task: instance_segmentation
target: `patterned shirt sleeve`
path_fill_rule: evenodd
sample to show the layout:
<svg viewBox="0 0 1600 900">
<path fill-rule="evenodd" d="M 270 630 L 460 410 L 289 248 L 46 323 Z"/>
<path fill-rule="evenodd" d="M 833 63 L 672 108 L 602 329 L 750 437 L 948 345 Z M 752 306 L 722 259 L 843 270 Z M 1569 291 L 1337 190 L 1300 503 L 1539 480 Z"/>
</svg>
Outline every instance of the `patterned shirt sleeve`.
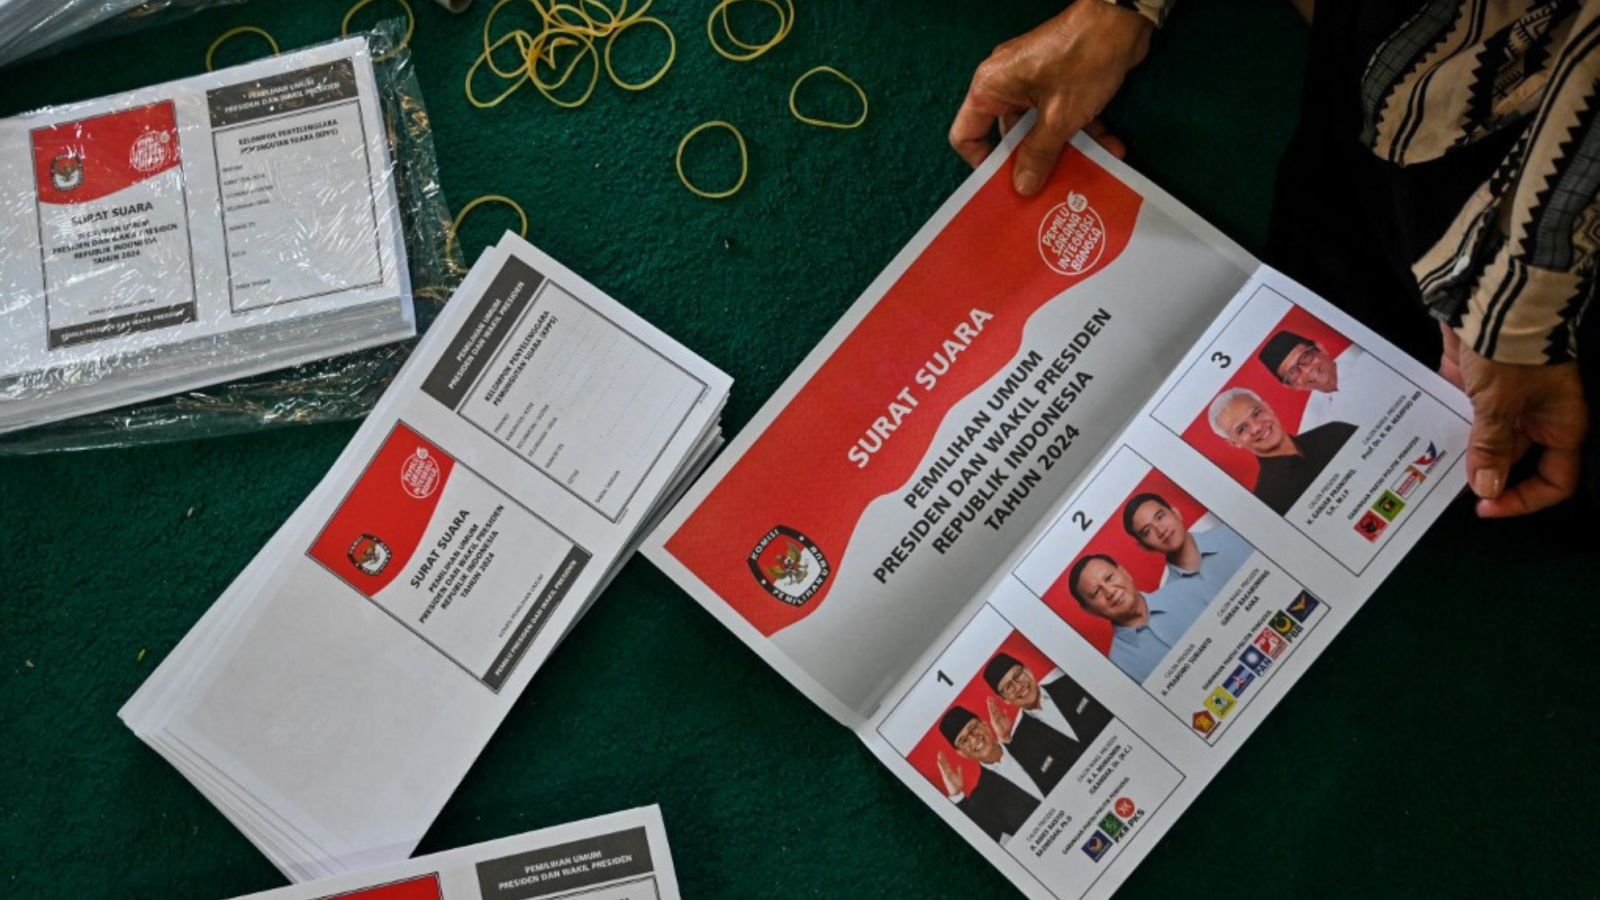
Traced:
<svg viewBox="0 0 1600 900">
<path fill-rule="evenodd" d="M 1489 180 L 1475 192 L 1442 238 L 1413 267 L 1424 298 L 1434 315 L 1447 323 L 1480 354 L 1504 363 L 1553 364 L 1576 359 L 1576 332 L 1595 286 L 1597 261 L 1600 257 L 1600 2 L 1586 2 L 1563 25 L 1540 72 L 1525 72 L 1526 82 L 1542 87 L 1517 143 Z"/>
<path fill-rule="evenodd" d="M 1101 0 L 1115 6 L 1133 11 L 1138 13 L 1159 27 L 1163 25 L 1171 9 L 1175 4 L 1176 0 Z"/>
</svg>

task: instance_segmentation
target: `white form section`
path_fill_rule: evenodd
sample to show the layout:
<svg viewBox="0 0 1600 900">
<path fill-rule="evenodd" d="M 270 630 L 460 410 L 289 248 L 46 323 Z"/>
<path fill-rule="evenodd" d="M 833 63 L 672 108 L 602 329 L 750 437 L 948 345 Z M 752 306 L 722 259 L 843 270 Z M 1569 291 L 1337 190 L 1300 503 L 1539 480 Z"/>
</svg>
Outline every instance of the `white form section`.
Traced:
<svg viewBox="0 0 1600 900">
<path fill-rule="evenodd" d="M 239 311 L 290 302 L 380 283 L 383 279 L 373 175 L 366 150 L 369 128 L 382 128 L 381 123 L 364 123 L 360 103 L 354 100 L 328 106 L 320 106 L 214 131 L 217 164 L 222 174 L 222 221 L 226 244 L 232 309 Z"/>
<path fill-rule="evenodd" d="M 550 280 L 485 371 L 459 412 L 610 520 L 616 520 L 707 388 L 703 382 Z"/>
</svg>

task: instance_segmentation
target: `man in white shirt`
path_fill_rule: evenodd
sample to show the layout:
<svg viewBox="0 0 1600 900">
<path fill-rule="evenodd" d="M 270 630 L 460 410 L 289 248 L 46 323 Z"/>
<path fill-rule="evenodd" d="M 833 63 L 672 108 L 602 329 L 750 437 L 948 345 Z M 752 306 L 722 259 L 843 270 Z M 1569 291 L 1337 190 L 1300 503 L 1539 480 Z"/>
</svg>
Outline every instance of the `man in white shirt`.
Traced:
<svg viewBox="0 0 1600 900">
<path fill-rule="evenodd" d="M 1209 514 L 1203 515 L 1192 527 L 1185 522 L 1182 515 L 1161 495 L 1149 491 L 1133 496 L 1124 506 L 1122 518 L 1125 531 L 1146 549 L 1163 555 L 1167 562 L 1158 588 L 1193 594 L 1201 606 L 1209 605 L 1254 553 L 1254 549 L 1231 529 Z"/>
<path fill-rule="evenodd" d="M 1381 413 L 1400 391 L 1390 370 L 1353 343 L 1336 358 L 1314 340 L 1284 329 L 1274 334 L 1257 355 L 1258 360 L 1286 387 L 1308 393 L 1307 403 L 1296 432 L 1303 433 L 1328 422 L 1362 422 L 1371 420 Z"/>
</svg>

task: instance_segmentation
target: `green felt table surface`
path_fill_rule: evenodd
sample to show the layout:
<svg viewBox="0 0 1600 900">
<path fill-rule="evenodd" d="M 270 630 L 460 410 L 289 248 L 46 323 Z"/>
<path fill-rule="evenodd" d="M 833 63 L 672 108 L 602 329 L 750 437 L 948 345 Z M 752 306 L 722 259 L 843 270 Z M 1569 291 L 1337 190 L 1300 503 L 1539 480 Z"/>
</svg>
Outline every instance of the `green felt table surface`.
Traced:
<svg viewBox="0 0 1600 900">
<path fill-rule="evenodd" d="M 658 0 L 654 9 L 678 34 L 678 62 L 655 88 L 633 95 L 602 82 L 586 107 L 560 111 L 526 90 L 493 111 L 469 108 L 461 88 L 488 5 L 455 16 L 418 0 L 414 59 L 433 119 L 444 186 L 455 204 L 487 191 L 511 195 L 527 207 L 534 242 L 736 378 L 724 425 L 735 433 L 967 172 L 943 137 L 972 70 L 994 45 L 1048 17 L 1052 2 L 953 0 L 867 4 L 800 0 L 793 34 L 765 58 L 742 66 L 712 54 L 703 29 L 711 3 Z M 1123 898 L 1600 896 L 1596 809 L 1597 575 L 1590 514 L 1571 509 L 1517 523 L 1481 523 L 1459 503 L 1429 535 L 1128 879 Z M 284 879 L 195 789 L 121 725 L 114 714 L 325 472 L 356 426 L 335 424 L 135 449 L 0 460 L 0 530 L 7 552 L 0 601 L 0 890 L 10 897 L 221 898 L 282 885 Z M 634 559 L 533 681 L 427 834 L 419 852 L 436 851 L 641 804 L 661 804 L 687 898 L 1012 897 L 1020 895 L 864 749 L 643 559 Z M 1139 168 L 1249 248 L 1263 245 L 1276 161 L 1296 120 L 1306 29 L 1283 2 L 1211 0 L 1183 5 L 1109 112 Z M 263 25 L 288 49 L 336 36 L 346 5 L 324 0 L 255 0 L 0 72 L 0 115 L 199 73 L 211 38 L 237 24 Z M 739 195 L 720 203 L 690 196 L 673 175 L 673 152 L 682 133 L 713 117 L 737 123 L 749 141 L 750 177 Z M 855 132 L 808 128 L 790 118 L 785 96 L 799 73 L 825 63 L 855 76 L 871 97 L 871 119 Z M 508 220 L 488 210 L 464 229 L 467 249 L 482 248 Z M 633 34 L 618 68 L 644 73 L 659 45 Z M 242 61 L 258 50 L 244 40 L 219 50 L 219 62 Z M 819 84 L 816 102 L 848 115 L 848 101 Z M 722 175 L 708 144 L 701 177 Z"/>
</svg>

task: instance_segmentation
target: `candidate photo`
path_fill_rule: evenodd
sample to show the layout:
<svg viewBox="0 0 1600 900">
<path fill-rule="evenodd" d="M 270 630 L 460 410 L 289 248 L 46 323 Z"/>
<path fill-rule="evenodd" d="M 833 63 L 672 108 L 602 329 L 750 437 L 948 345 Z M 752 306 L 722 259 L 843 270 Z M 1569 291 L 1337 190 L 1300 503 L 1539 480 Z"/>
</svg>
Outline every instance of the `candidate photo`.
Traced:
<svg viewBox="0 0 1600 900">
<path fill-rule="evenodd" d="M 1198 405 L 1180 437 L 1276 512 L 1284 516 L 1328 474 L 1328 466 L 1351 439 L 1375 426 L 1409 389 L 1409 382 L 1336 329 L 1300 306 L 1290 306 L 1249 352 L 1235 354 L 1226 382 L 1208 392 L 1210 399 L 1193 401 Z"/>
<path fill-rule="evenodd" d="M 1185 644 L 1186 634 L 1219 596 L 1223 596 L 1254 554 L 1255 548 L 1165 475 L 1152 468 L 1116 507 L 1086 544 L 1067 557 L 1062 572 L 1041 599 L 1130 678 L 1142 684 L 1155 673 L 1169 653 Z"/>
<path fill-rule="evenodd" d="M 1255 456 L 1257 468 L 1251 492 L 1274 512 L 1284 516 L 1318 477 L 1357 430 L 1350 422 L 1329 421 L 1307 430 L 1290 431 L 1272 406 L 1257 393 L 1247 388 L 1236 387 L 1225 390 L 1213 399 L 1207 413 L 1207 419 L 1216 435 L 1235 451 Z"/>
</svg>

